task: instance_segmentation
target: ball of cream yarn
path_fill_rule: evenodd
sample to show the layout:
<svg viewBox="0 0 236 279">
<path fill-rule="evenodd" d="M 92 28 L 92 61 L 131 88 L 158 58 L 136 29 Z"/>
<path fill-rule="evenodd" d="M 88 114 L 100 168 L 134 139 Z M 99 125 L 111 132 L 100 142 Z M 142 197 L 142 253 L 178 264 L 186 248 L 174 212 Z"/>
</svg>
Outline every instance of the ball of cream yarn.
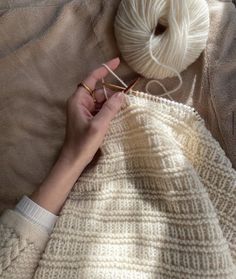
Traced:
<svg viewBox="0 0 236 279">
<path fill-rule="evenodd" d="M 205 47 L 207 42 L 209 27 L 209 12 L 206 0 L 122 0 L 118 9 L 114 24 L 115 34 L 119 48 L 123 57 L 132 69 L 147 78 L 161 79 L 174 76 L 186 69 L 191 64 L 197 59 Z M 165 32 L 157 34 L 158 26 L 165 27 Z"/>
</svg>

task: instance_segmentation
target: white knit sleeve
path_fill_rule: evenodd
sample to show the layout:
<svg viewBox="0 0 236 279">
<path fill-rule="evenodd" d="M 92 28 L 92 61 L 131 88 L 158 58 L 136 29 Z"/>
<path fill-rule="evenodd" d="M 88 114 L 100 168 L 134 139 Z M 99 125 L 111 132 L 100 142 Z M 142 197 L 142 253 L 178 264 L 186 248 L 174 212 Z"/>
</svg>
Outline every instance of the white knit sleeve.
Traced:
<svg viewBox="0 0 236 279">
<path fill-rule="evenodd" d="M 24 195 L 16 206 L 14 210 L 8 209 L 5 210 L 0 217 L 0 278 L 32 279 L 39 262 L 41 256 L 45 248 L 52 230 L 58 217 L 40 206 L 28 197 Z"/>
<path fill-rule="evenodd" d="M 32 279 L 42 254 L 45 249 L 47 243 L 49 238 L 49 235 L 47 231 L 39 225 L 30 221 L 30 220 L 15 210 L 6 209 L 0 217 L 0 278 L 28 279 Z"/>
<path fill-rule="evenodd" d="M 21 214 L 32 222 L 37 224 L 46 229 L 49 234 L 51 233 L 55 224 L 57 220 L 58 216 L 54 214 L 42 207 L 36 203 L 31 199 L 25 195 L 21 198 L 21 199 L 17 204 L 15 208 L 15 211 L 19 212 Z"/>
</svg>

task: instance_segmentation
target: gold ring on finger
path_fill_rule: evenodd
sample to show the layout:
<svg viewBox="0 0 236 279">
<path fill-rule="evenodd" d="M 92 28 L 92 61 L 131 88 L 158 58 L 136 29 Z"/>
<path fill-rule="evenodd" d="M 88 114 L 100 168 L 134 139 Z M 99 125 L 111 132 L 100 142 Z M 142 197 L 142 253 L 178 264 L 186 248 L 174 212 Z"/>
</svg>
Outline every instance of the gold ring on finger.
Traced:
<svg viewBox="0 0 236 279">
<path fill-rule="evenodd" d="M 88 85 L 87 86 L 84 82 L 80 82 L 77 87 L 81 86 L 85 88 L 87 91 L 88 93 L 89 91 L 89 93 L 92 97 L 93 91 Z"/>
</svg>

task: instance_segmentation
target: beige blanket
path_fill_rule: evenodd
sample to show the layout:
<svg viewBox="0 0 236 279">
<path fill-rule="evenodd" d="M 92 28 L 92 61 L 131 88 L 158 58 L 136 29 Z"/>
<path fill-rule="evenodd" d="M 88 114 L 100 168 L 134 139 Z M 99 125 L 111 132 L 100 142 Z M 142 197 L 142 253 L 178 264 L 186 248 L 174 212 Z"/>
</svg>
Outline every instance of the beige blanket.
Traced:
<svg viewBox="0 0 236 279">
<path fill-rule="evenodd" d="M 0 0 L 0 159 L 0 211 L 13 206 L 23 193 L 30 194 L 41 182 L 51 167 L 56 158 L 64 137 L 65 115 L 65 101 L 74 91 L 77 84 L 93 69 L 102 63 L 119 54 L 114 37 L 113 22 L 120 0 L 79 0 L 75 1 L 61 0 Z M 207 48 L 200 58 L 182 74 L 184 84 L 181 90 L 173 95 L 174 100 L 193 106 L 202 115 L 213 135 L 220 143 L 235 168 L 236 164 L 236 82 L 234 76 L 236 72 L 236 9 L 231 1 L 209 0 L 211 20 L 211 28 Z M 126 82 L 130 82 L 136 75 L 123 61 L 117 72 Z M 174 78 L 163 81 L 167 88 L 173 88 L 178 80 Z M 147 80 L 143 79 L 135 88 L 143 90 Z M 151 93 L 157 95 L 161 93 L 161 89 L 153 86 Z M 194 91 L 190 94 L 195 74 L 197 79 Z"/>
</svg>

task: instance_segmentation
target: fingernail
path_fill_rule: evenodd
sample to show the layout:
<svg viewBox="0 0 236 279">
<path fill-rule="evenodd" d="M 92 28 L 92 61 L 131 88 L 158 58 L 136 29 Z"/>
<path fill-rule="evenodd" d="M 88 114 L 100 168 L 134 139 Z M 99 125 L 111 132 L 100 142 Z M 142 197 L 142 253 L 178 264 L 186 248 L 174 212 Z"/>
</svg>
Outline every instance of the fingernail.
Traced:
<svg viewBox="0 0 236 279">
<path fill-rule="evenodd" d="M 124 93 L 122 92 L 117 93 L 115 94 L 115 98 L 119 98 L 118 99 L 123 101 L 124 97 Z"/>
</svg>

